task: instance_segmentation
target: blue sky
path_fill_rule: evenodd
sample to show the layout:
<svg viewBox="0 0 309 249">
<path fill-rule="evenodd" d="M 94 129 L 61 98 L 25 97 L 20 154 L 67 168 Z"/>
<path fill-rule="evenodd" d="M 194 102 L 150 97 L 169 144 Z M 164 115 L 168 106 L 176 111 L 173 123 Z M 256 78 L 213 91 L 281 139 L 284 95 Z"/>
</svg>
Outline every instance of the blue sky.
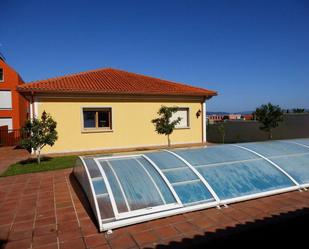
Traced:
<svg viewBox="0 0 309 249">
<path fill-rule="evenodd" d="M 212 98 L 208 104 L 208 111 L 227 111 L 231 112 L 252 110 L 256 107 L 269 101 L 285 108 L 302 107 L 309 108 L 309 0 L 267 0 L 232 0 L 174 1 L 170 0 L 160 1 L 128 1 L 62 0 L 38 1 L 0 0 L 0 50 L 5 56 L 8 63 L 16 69 L 26 82 L 77 72 L 106 67 L 112 67 L 186 83 L 219 91 L 219 96 Z"/>
</svg>

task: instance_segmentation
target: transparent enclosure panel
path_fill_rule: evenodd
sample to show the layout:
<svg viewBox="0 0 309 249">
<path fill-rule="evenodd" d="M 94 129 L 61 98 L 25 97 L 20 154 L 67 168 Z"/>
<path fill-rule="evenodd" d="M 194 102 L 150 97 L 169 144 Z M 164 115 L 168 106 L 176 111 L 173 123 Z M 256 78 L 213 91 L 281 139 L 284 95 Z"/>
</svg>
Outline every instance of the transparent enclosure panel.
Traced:
<svg viewBox="0 0 309 249">
<path fill-rule="evenodd" d="M 295 179 L 298 183 L 303 184 L 309 183 L 309 153 L 307 154 L 291 156 L 286 156 L 270 158 L 270 160 L 274 162 L 284 170 Z"/>
<path fill-rule="evenodd" d="M 98 204 L 102 220 L 112 218 L 114 218 L 114 215 L 110 201 L 110 199 L 108 195 L 101 195 L 103 196 L 98 196 L 97 199 Z"/>
<path fill-rule="evenodd" d="M 102 177 L 99 169 L 94 159 L 92 158 L 88 158 L 84 157 L 83 160 L 85 161 L 85 165 L 86 164 L 91 178 L 100 177 Z"/>
<path fill-rule="evenodd" d="M 165 169 L 183 167 L 187 167 L 184 162 L 183 162 L 179 159 L 173 155 L 167 152 L 161 151 L 163 152 L 156 152 L 144 154 L 149 158 L 161 169 Z"/>
<path fill-rule="evenodd" d="M 227 164 L 215 166 L 206 166 L 197 168 L 198 170 L 204 177 L 212 187 L 220 199 L 227 199 L 244 196 L 287 187 L 294 186 L 290 179 L 266 161 L 261 159 L 262 160 L 257 160 L 248 162 Z"/>
<path fill-rule="evenodd" d="M 167 204 L 175 203 L 176 201 L 171 191 L 168 187 L 164 180 L 162 178 L 154 167 L 145 159 L 141 157 L 136 159 L 144 166 L 151 176 L 155 182 L 162 194 Z"/>
<path fill-rule="evenodd" d="M 123 160 L 115 160 L 109 161 L 116 174 L 126 196 L 131 210 L 135 210 L 154 206 L 163 205 L 164 203 L 155 185 L 151 180 L 145 171 L 138 163 L 135 159 L 127 159 Z"/>
<path fill-rule="evenodd" d="M 257 156 L 249 152 L 231 145 L 219 145 L 221 146 L 216 146 L 204 148 L 195 149 L 191 149 L 175 150 L 174 152 L 181 156 L 193 166 L 198 165 L 203 165 L 216 163 L 229 162 L 244 160 L 253 159 L 257 158 Z"/>
<path fill-rule="evenodd" d="M 107 173 L 108 175 L 108 179 L 113 175 L 116 180 L 115 185 L 117 185 L 123 193 L 127 201 L 130 210 L 135 210 L 164 205 L 171 202 L 171 197 L 169 192 L 167 192 L 166 188 L 161 192 L 162 187 L 159 187 L 157 183 L 159 175 L 154 171 L 150 171 L 146 169 L 150 167 L 146 162 L 141 159 L 139 160 L 136 158 L 125 158 L 123 159 L 114 159 L 108 160 L 107 166 L 103 167 L 104 170 L 108 169 Z M 160 184 L 167 185 L 160 180 Z M 165 193 L 168 193 L 168 195 L 165 199 Z"/>
<path fill-rule="evenodd" d="M 98 195 L 107 194 L 107 191 L 103 178 L 101 177 L 99 178 L 92 179 L 92 183 L 94 188 L 95 194 Z"/>
<path fill-rule="evenodd" d="M 309 146 L 309 139 L 307 138 L 303 138 L 305 139 L 296 139 L 290 140 L 301 144 L 302 144 L 306 146 Z"/>
<path fill-rule="evenodd" d="M 98 171 L 94 168 L 96 167 L 98 169 L 97 165 L 93 164 L 94 160 L 86 160 L 86 165 L 85 165 L 94 178 L 90 179 L 88 178 L 87 173 L 83 165 L 82 161 L 78 158 L 76 162 L 75 166 L 73 170 L 75 176 L 79 182 L 87 197 L 91 207 L 97 218 L 98 218 L 98 214 L 96 212 L 96 208 L 95 204 L 94 199 L 97 198 L 99 209 L 101 215 L 101 219 L 107 219 L 114 218 L 114 214 L 111 205 L 110 199 L 107 193 L 106 187 L 101 174 L 97 174 Z M 91 190 L 90 181 L 93 185 L 94 191 L 94 196 Z M 103 209 L 99 207 L 105 207 Z"/>
<path fill-rule="evenodd" d="M 252 150 L 266 157 L 279 156 L 284 155 L 288 155 L 308 152 L 308 149 L 299 145 L 282 141 L 269 141 L 265 142 L 249 143 L 239 144 L 244 147 Z"/>
<path fill-rule="evenodd" d="M 205 186 L 201 181 L 193 181 L 183 184 L 178 184 L 173 186 L 183 204 L 192 204 L 198 202 L 209 202 L 214 201 L 214 198 Z"/>
<path fill-rule="evenodd" d="M 82 187 L 88 198 L 90 197 L 90 199 L 95 198 L 91 196 L 91 192 L 89 180 L 87 176 L 87 174 L 83 165 L 82 161 L 78 158 L 76 161 L 73 171 L 74 174 L 78 181 Z M 92 201 L 90 200 L 89 200 L 90 202 Z"/>
<path fill-rule="evenodd" d="M 147 156 L 160 168 L 162 172 L 169 181 L 177 194 L 182 203 L 187 205 L 191 204 L 195 202 L 205 202 L 214 201 L 213 197 L 205 185 L 201 181 L 198 177 L 187 165 L 174 155 L 168 152 L 156 152 L 152 153 L 148 153 Z"/>
<path fill-rule="evenodd" d="M 100 161 L 100 163 L 106 175 L 113 194 L 116 204 L 117 208 L 119 213 L 121 213 L 129 211 L 123 194 L 114 173 L 106 161 Z"/>
<path fill-rule="evenodd" d="M 190 168 L 177 168 L 177 169 L 166 171 L 164 171 L 164 173 L 167 178 L 171 183 L 175 183 L 180 182 L 189 181 L 198 179 L 198 177 L 194 174 Z"/>
</svg>

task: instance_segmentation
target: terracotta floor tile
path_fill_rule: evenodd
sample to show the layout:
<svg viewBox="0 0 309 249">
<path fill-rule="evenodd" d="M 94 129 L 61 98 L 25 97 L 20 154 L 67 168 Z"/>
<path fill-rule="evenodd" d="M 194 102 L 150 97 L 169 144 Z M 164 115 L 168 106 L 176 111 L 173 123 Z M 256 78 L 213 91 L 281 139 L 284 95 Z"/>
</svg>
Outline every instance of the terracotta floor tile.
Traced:
<svg viewBox="0 0 309 249">
<path fill-rule="evenodd" d="M 103 244 L 105 245 L 100 245 L 93 248 L 94 249 L 111 249 L 111 247 L 107 244 Z"/>
<path fill-rule="evenodd" d="M 64 213 L 64 214 L 60 212 L 57 212 L 57 219 L 58 223 L 61 223 L 73 220 L 76 220 L 77 218 L 75 212 L 71 213 Z"/>
<path fill-rule="evenodd" d="M 31 247 L 34 249 L 58 249 L 58 243 L 54 243 L 46 245 Z"/>
<path fill-rule="evenodd" d="M 132 234 L 137 233 L 144 231 L 151 229 L 150 228 L 147 222 L 143 222 L 145 223 L 140 223 L 133 226 L 128 226 L 124 228 L 128 231 L 128 232 Z"/>
<path fill-rule="evenodd" d="M 39 219 L 35 221 L 35 227 L 45 226 L 47 225 L 51 225 L 56 223 L 56 221 L 55 217 L 49 217 L 45 218 Z"/>
<path fill-rule="evenodd" d="M 75 238 L 77 239 L 72 239 L 72 240 L 59 243 L 60 247 L 60 249 L 85 249 L 86 247 L 82 238 Z"/>
<path fill-rule="evenodd" d="M 156 234 L 153 230 L 150 230 L 135 234 L 132 235 L 134 239 L 140 247 L 141 246 L 144 244 L 147 244 L 156 242 L 158 240 L 158 236 Z"/>
<path fill-rule="evenodd" d="M 81 227 L 82 232 L 83 236 L 89 236 L 95 234 L 97 234 L 98 233 L 98 229 L 94 226 L 88 226 L 90 225 Z"/>
<path fill-rule="evenodd" d="M 102 245 L 106 245 L 107 243 L 106 238 L 105 240 L 104 234 L 97 234 L 95 235 L 84 237 L 85 242 L 87 247 L 92 248 L 96 248 L 98 246 Z"/>
<path fill-rule="evenodd" d="M 33 236 L 33 247 L 36 247 L 50 244 L 57 243 L 57 235 L 55 234 L 45 234 L 47 235 L 37 236 Z"/>
<path fill-rule="evenodd" d="M 13 240 L 21 240 L 23 239 L 32 238 L 32 229 L 28 229 L 30 230 L 20 231 L 12 231 L 9 235 L 9 240 L 15 241 Z"/>
<path fill-rule="evenodd" d="M 26 176 L 20 176 L 4 178 L 0 178 L 0 239 L 10 236 L 11 242 L 7 243 L 7 248 L 28 248 L 31 244 L 31 236 L 35 214 L 36 223 L 33 232 L 33 249 L 39 248 L 52 249 L 57 247 L 57 236 L 59 236 L 60 248 L 69 249 L 85 248 L 87 243 L 89 248 L 131 248 L 156 247 L 160 244 L 176 246 L 178 241 L 190 248 L 190 243 L 198 238 L 216 235 L 218 230 L 225 233 L 228 226 L 236 226 L 237 224 L 254 222 L 256 220 L 265 220 L 269 217 L 281 214 L 287 214 L 291 211 L 309 207 L 309 192 L 293 192 L 229 205 L 229 208 L 218 210 L 214 208 L 169 217 L 146 222 L 113 230 L 113 234 L 99 233 L 95 222 L 88 216 L 91 212 L 88 202 L 78 185 L 73 187 L 70 178 L 71 169 L 60 171 L 32 174 Z M 80 228 L 77 220 L 73 206 L 74 202 L 80 222 Z M 54 193 L 56 198 L 57 209 L 54 208 Z M 10 232 L 10 227 L 15 215 L 15 221 Z M 56 210 L 58 221 L 57 227 L 55 217 Z M 70 195 L 69 188 L 72 192 L 73 202 Z M 54 192 L 54 182 L 56 186 Z M 90 210 L 88 214 L 86 210 Z"/>
<path fill-rule="evenodd" d="M 149 227 L 152 228 L 166 226 L 171 224 L 169 220 L 166 218 L 162 218 L 160 219 L 152 220 L 147 222 Z"/>
<path fill-rule="evenodd" d="M 25 240 L 11 241 L 10 241 L 6 244 L 5 249 L 27 249 L 31 247 L 31 239 L 23 239 Z"/>
<path fill-rule="evenodd" d="M 166 227 L 162 227 L 156 228 L 153 230 L 156 235 L 163 240 L 164 239 L 166 239 L 170 237 L 174 237 L 178 235 L 179 235 L 179 231 L 177 230 L 172 226 L 164 226 Z"/>
<path fill-rule="evenodd" d="M 57 233 L 56 226 L 55 224 L 51 224 L 51 225 L 42 226 L 40 227 L 36 227 L 33 232 L 34 236 L 40 236 L 50 234 L 55 234 Z"/>
<path fill-rule="evenodd" d="M 198 227 L 194 225 L 190 222 L 186 221 L 186 222 L 174 224 L 173 226 L 181 233 L 186 234 L 195 232 L 200 231 L 201 231 Z"/>
<path fill-rule="evenodd" d="M 40 212 L 37 212 L 36 220 L 37 219 L 42 219 L 51 217 L 55 217 L 55 211 L 53 210 L 47 210 L 49 211 L 44 210 Z"/>
<path fill-rule="evenodd" d="M 70 221 L 58 224 L 58 232 L 64 232 L 76 230 L 81 230 L 81 227 L 79 227 L 77 220 L 72 220 L 74 221 Z"/>
<path fill-rule="evenodd" d="M 109 240 L 108 242 L 110 245 L 112 249 L 128 249 L 135 248 L 137 246 L 134 240 L 133 239 L 130 235 L 124 235 L 122 236 L 118 236 L 117 238 Z"/>
<path fill-rule="evenodd" d="M 13 216 L 7 216 L 9 217 L 4 217 L 0 218 L 0 224 L 3 225 L 8 225 L 12 223 L 14 218 Z"/>
<path fill-rule="evenodd" d="M 184 222 L 188 219 L 186 217 L 181 214 L 180 215 L 176 215 L 169 217 L 166 218 L 170 225 L 171 224 Z"/>
<path fill-rule="evenodd" d="M 69 200 L 65 202 L 58 202 L 60 203 L 56 202 L 56 208 L 59 209 L 67 207 L 73 207 L 73 205 L 71 201 Z"/>
<path fill-rule="evenodd" d="M 14 223 L 13 225 L 13 229 L 11 230 L 16 231 L 21 231 L 30 230 L 28 229 L 32 230 L 33 226 L 33 222 L 31 221 L 26 221 L 24 222 Z"/>
<path fill-rule="evenodd" d="M 191 221 L 190 222 L 194 225 L 202 229 L 212 226 L 216 226 L 218 225 L 218 221 L 214 219 L 212 219 L 211 215 L 207 216 L 206 215 L 199 218 L 197 218 Z"/>
<path fill-rule="evenodd" d="M 64 232 L 58 232 L 58 237 L 60 242 L 67 241 L 69 241 L 73 239 L 82 238 L 83 236 L 81 230 L 77 229 L 73 230 Z"/>
<path fill-rule="evenodd" d="M 32 214 L 20 215 L 16 215 L 15 220 L 13 220 L 17 223 L 20 222 L 24 222 L 28 221 L 32 222 L 34 221 L 34 217 L 35 217 L 34 213 Z"/>
</svg>

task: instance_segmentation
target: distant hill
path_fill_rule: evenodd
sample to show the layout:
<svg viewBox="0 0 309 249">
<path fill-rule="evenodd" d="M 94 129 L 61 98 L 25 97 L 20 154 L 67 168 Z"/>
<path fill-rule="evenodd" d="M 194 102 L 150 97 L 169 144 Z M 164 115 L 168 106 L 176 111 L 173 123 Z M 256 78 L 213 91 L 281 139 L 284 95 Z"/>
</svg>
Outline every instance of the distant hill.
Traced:
<svg viewBox="0 0 309 249">
<path fill-rule="evenodd" d="M 221 115 L 236 114 L 246 115 L 247 114 L 251 114 L 255 111 L 249 111 L 233 112 L 223 112 L 207 111 L 207 115 Z M 289 113 L 293 113 L 293 109 L 288 109 L 289 111 Z M 309 113 L 309 109 L 305 109 L 305 113 Z M 284 111 L 285 114 L 287 110 L 287 109 L 282 110 Z"/>
<path fill-rule="evenodd" d="M 207 111 L 207 114 L 210 115 L 227 115 L 231 113 L 225 112 L 217 112 Z"/>
<path fill-rule="evenodd" d="M 249 111 L 237 112 L 221 112 L 207 111 L 207 114 L 210 115 L 222 115 L 235 114 L 239 114 L 243 115 L 248 114 L 252 114 L 253 111 Z"/>
</svg>

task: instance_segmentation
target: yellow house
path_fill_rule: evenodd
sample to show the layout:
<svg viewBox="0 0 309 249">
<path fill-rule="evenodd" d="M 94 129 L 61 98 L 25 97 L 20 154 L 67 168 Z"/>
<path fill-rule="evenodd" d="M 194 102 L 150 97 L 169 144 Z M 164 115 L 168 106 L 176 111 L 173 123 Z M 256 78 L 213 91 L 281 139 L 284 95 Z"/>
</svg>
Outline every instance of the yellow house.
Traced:
<svg viewBox="0 0 309 249">
<path fill-rule="evenodd" d="M 40 117 L 43 111 L 49 113 L 57 123 L 58 139 L 53 147 L 46 147 L 41 153 L 66 153 L 92 151 L 138 149 L 163 146 L 167 145 L 167 137 L 157 134 L 151 120 L 158 116 L 157 112 L 162 105 L 180 107 L 172 118 L 181 117 L 181 121 L 176 128 L 171 136 L 172 145 L 179 145 L 201 144 L 206 142 L 206 100 L 214 96 L 216 92 L 183 84 L 119 70 L 108 68 L 79 73 L 25 84 L 18 87 L 18 91 L 29 99 L 31 104 L 30 117 Z"/>
</svg>

